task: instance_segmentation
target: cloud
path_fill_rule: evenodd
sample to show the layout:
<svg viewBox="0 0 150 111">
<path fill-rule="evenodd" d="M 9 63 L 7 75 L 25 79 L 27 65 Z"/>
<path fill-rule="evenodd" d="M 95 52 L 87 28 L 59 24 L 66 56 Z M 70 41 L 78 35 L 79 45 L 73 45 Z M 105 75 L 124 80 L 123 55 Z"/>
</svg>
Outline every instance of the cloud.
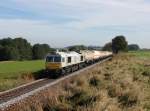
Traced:
<svg viewBox="0 0 150 111">
<path fill-rule="evenodd" d="M 146 4 L 144 0 L 128 0 L 124 1 L 118 0 L 71 0 L 33 0 L 29 1 L 25 0 L 12 0 L 22 9 L 23 7 L 23 9 L 27 8 L 27 10 L 29 10 L 33 13 L 35 13 L 41 17 L 41 18 L 46 20 L 52 23 L 57 23 L 57 24 L 61 23 L 65 23 L 69 28 L 83 29 L 95 27 L 107 25 L 132 25 L 143 24 L 147 24 L 148 21 L 149 23 L 150 14 L 149 16 L 150 10 L 150 4 Z"/>
<path fill-rule="evenodd" d="M 33 43 L 31 44 L 38 43 L 47 43 L 53 46 L 54 47 L 60 47 L 69 45 L 78 43 L 80 44 L 76 38 L 74 38 L 75 35 L 79 36 L 79 32 L 77 32 L 73 30 L 64 28 L 63 26 L 55 24 L 50 24 L 44 21 L 27 20 L 17 19 L 12 19 L 14 20 L 8 19 L 0 19 L 0 25 L 1 23 L 0 32 L 0 38 L 3 37 L 14 37 L 12 38 L 19 37 L 24 37 L 30 41 Z"/>
<path fill-rule="evenodd" d="M 58 45 L 78 43 L 88 44 L 91 40 L 91 44 L 97 42 L 90 37 L 97 36 L 103 36 L 100 38 L 94 37 L 99 40 L 102 40 L 101 44 L 107 41 L 117 34 L 124 34 L 130 37 L 129 40 L 133 41 L 134 36 L 141 36 L 142 34 L 146 37 L 150 36 L 150 21 L 149 23 L 150 15 L 150 3 L 144 0 L 128 0 L 124 1 L 120 0 L 29 0 L 6 0 L 0 3 L 0 25 L 1 23 L 0 32 L 1 36 L 24 36 L 35 43 L 37 41 L 48 42 L 51 44 L 56 46 Z M 150 47 L 149 45 L 142 42 L 143 46 Z M 66 40 L 63 42 L 61 41 Z"/>
</svg>

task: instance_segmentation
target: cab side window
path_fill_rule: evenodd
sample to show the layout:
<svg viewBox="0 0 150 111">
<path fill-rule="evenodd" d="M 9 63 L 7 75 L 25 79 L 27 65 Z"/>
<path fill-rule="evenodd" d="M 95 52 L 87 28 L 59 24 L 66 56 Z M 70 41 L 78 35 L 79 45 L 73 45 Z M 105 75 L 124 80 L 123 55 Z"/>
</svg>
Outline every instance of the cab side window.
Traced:
<svg viewBox="0 0 150 111">
<path fill-rule="evenodd" d="M 80 60 L 83 61 L 83 57 L 82 55 Z"/>
<path fill-rule="evenodd" d="M 68 59 L 67 63 L 71 63 L 71 57 L 68 57 Z"/>
</svg>

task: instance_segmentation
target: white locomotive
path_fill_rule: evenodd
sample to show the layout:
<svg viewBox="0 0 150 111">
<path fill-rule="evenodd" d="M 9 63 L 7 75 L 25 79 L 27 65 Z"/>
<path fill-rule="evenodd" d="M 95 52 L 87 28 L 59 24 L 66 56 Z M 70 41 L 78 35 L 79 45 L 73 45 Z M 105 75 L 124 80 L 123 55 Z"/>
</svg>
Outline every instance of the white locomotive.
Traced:
<svg viewBox="0 0 150 111">
<path fill-rule="evenodd" d="M 62 52 L 56 51 L 55 53 L 51 54 L 51 53 L 46 56 L 46 60 L 45 67 L 46 65 L 46 70 L 51 77 L 56 76 L 56 77 L 60 75 L 63 75 L 67 73 L 73 72 L 87 66 L 88 65 L 92 64 L 101 60 L 102 59 L 112 56 L 112 53 L 111 52 L 101 51 L 93 51 L 87 50 L 83 50 L 78 53 L 73 51 L 67 52 Z"/>
</svg>

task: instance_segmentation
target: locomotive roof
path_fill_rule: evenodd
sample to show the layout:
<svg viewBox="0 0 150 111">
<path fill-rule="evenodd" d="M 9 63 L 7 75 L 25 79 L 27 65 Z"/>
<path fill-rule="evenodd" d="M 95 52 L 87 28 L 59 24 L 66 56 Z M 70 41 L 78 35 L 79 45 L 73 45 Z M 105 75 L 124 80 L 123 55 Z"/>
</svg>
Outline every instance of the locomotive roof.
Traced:
<svg viewBox="0 0 150 111">
<path fill-rule="evenodd" d="M 58 56 L 56 55 L 61 56 L 77 56 L 82 55 L 74 51 L 69 51 L 67 52 L 60 52 L 50 53 L 46 56 Z"/>
</svg>

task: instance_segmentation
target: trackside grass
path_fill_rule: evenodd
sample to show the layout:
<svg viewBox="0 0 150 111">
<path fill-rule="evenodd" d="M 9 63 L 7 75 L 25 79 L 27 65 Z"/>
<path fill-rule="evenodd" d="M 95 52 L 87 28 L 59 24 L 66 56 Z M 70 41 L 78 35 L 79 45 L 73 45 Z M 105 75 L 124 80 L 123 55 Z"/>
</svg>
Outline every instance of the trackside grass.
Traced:
<svg viewBox="0 0 150 111">
<path fill-rule="evenodd" d="M 36 96 L 35 95 L 26 102 L 10 111 L 150 111 L 150 57 L 144 55 L 144 59 L 142 54 L 138 54 L 138 52 L 135 52 L 135 55 L 130 53 L 124 53 L 116 55 L 111 60 L 97 66 L 89 70 L 82 72 L 82 74 L 75 77 L 70 78 L 63 81 L 57 85 L 50 88 L 42 92 Z"/>
<path fill-rule="evenodd" d="M 32 81 L 29 79 L 35 79 L 31 77 L 29 78 L 22 78 L 23 75 L 28 75 L 32 76 L 32 73 L 35 72 L 39 71 L 43 69 L 44 69 L 44 60 L 38 60 L 34 61 L 10 61 L 0 62 L 0 91 L 9 89 L 10 88 L 14 87 L 27 82 Z"/>
</svg>

